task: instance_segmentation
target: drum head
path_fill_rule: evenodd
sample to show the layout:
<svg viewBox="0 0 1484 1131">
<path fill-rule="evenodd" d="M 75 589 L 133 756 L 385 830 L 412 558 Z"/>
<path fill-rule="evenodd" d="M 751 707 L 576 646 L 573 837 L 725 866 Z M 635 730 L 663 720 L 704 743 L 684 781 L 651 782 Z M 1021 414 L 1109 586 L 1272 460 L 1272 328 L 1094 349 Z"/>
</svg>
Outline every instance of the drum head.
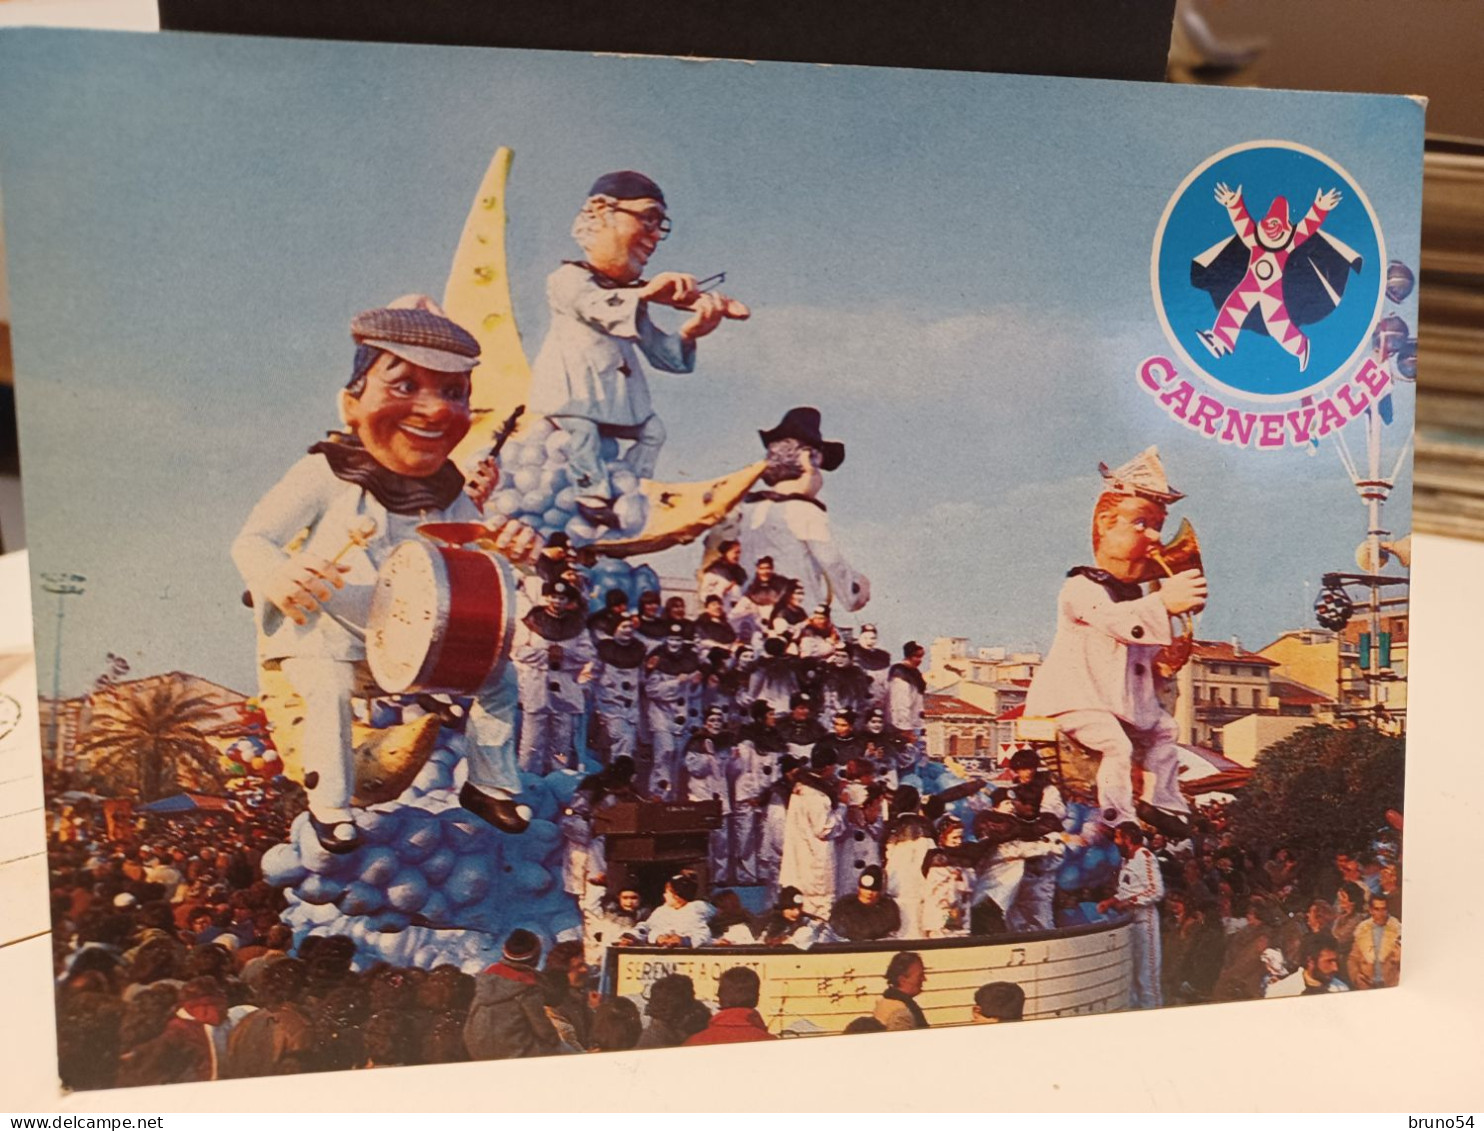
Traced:
<svg viewBox="0 0 1484 1131">
<path fill-rule="evenodd" d="M 415 685 L 439 637 L 446 609 L 440 611 L 440 603 L 446 603 L 442 563 L 433 547 L 417 542 L 408 542 L 398 547 L 380 568 L 368 619 L 367 660 L 376 681 L 387 692 L 400 693 Z"/>
</svg>

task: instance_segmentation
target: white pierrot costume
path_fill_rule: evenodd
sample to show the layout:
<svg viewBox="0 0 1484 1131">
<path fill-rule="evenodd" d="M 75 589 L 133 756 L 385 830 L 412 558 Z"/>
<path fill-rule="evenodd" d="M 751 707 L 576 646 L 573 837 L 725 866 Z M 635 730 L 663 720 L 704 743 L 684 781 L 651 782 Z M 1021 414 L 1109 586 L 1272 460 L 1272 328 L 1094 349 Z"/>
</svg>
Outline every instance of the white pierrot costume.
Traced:
<svg viewBox="0 0 1484 1131">
<path fill-rule="evenodd" d="M 1045 661 L 1035 673 L 1025 704 L 1025 715 L 1056 717 L 1062 731 L 1102 755 L 1098 774 L 1099 806 L 1108 824 L 1137 819 L 1130 773 L 1135 752 L 1140 753 L 1151 784 L 1149 801 L 1158 808 L 1183 814 L 1189 806 L 1179 790 L 1175 723 L 1156 698 L 1153 663 L 1161 648 L 1174 640 L 1170 615 L 1160 596 L 1090 566 L 1070 570 L 1058 598 L 1056 636 Z M 1156 449 L 1151 447 L 1116 471 L 1100 465 L 1106 492 L 1146 498 L 1165 505 L 1184 497 L 1169 486 Z"/>
<path fill-rule="evenodd" d="M 870 596 L 869 579 L 851 566 L 834 540 L 825 506 L 817 497 L 820 480 L 817 474 L 810 483 L 779 483 L 776 491 L 761 486 L 745 498 L 741 525 L 742 565 L 753 576 L 759 558 L 772 557 L 776 574 L 798 581 L 802 589 L 804 609 L 833 602 L 853 612 L 865 606 Z M 844 444 L 821 439 L 819 410 L 808 407 L 791 408 L 776 428 L 759 432 L 765 447 L 787 439 L 803 444 L 820 453 L 819 470 L 831 471 L 844 462 Z"/>
<path fill-rule="evenodd" d="M 442 504 L 432 501 L 437 489 L 428 489 L 429 502 L 410 513 L 391 512 L 368 483 L 335 473 L 331 453 L 354 438 L 342 437 L 317 445 L 258 501 L 232 545 L 231 555 L 253 599 L 259 663 L 278 665 L 305 701 L 303 756 L 312 810 L 322 821 L 348 821 L 353 784 L 350 699 L 370 682 L 360 666 L 366 657 L 364 636 L 378 570 L 400 543 L 417 538 L 422 523 L 479 521 L 481 512 L 462 490 L 462 480 L 448 463 L 439 475 L 453 475 L 458 489 Z M 364 312 L 352 321 L 352 336 L 362 347 L 394 353 L 424 368 L 465 373 L 476 364 L 478 345 L 426 296 L 409 294 L 382 309 Z M 513 720 L 517 706 L 515 675 L 505 664 L 482 687 L 471 710 L 465 740 L 470 782 L 489 792 L 512 796 L 521 789 L 515 759 Z M 267 599 L 276 582 L 305 559 L 336 560 L 344 567 L 343 583 L 300 626 Z M 302 542 L 292 554 L 286 547 L 302 536 Z"/>
<path fill-rule="evenodd" d="M 778 877 L 780 885 L 797 887 L 803 897 L 805 913 L 827 920 L 835 898 L 836 866 L 835 842 L 848 832 L 845 809 L 837 804 L 822 786 L 805 777 L 795 785 L 786 811 L 782 855 Z"/>
</svg>

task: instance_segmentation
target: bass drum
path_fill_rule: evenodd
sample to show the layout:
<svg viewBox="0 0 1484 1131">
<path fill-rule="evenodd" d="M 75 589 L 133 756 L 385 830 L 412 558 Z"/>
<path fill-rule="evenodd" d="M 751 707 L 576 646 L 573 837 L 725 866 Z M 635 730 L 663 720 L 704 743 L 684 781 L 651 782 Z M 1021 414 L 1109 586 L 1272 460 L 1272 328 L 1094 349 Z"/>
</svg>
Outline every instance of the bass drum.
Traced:
<svg viewBox="0 0 1484 1131">
<path fill-rule="evenodd" d="M 382 565 L 373 594 L 366 637 L 367 660 L 376 683 L 388 693 L 437 693 L 472 695 L 508 660 L 515 621 L 517 580 L 507 560 L 494 553 L 410 541 L 400 545 Z"/>
</svg>

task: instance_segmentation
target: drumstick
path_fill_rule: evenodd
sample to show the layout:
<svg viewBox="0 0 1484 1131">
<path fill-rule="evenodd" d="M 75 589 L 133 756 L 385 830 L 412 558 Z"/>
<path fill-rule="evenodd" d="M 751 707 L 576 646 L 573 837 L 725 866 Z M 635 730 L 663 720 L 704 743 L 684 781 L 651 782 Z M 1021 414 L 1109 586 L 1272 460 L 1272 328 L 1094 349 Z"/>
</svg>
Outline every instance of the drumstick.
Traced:
<svg viewBox="0 0 1484 1131">
<path fill-rule="evenodd" d="M 327 563 L 332 566 L 339 564 L 341 558 L 355 548 L 364 548 L 376 533 L 378 528 L 375 520 L 369 516 L 365 516 L 351 528 L 347 541 Z M 270 605 L 264 612 L 264 631 L 269 634 L 275 632 L 281 623 L 284 613 L 275 605 Z M 307 624 L 307 616 L 300 614 L 291 616 L 297 625 Z M 321 574 L 322 579 L 330 580 Z"/>
</svg>

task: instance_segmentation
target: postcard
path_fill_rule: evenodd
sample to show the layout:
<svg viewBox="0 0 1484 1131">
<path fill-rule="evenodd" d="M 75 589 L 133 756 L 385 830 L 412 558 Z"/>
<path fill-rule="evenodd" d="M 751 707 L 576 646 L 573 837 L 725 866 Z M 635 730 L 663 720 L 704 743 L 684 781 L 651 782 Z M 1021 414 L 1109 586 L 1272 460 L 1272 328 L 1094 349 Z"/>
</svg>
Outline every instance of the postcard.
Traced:
<svg viewBox="0 0 1484 1131">
<path fill-rule="evenodd" d="M 1404 98 L 1249 91 L 980 74 L 195 36 L 28 32 L 0 38 L 0 147 L 35 617 L 61 1083 L 86 1088 L 969 1025 L 1391 987 L 1399 980 L 1422 105 Z"/>
</svg>

